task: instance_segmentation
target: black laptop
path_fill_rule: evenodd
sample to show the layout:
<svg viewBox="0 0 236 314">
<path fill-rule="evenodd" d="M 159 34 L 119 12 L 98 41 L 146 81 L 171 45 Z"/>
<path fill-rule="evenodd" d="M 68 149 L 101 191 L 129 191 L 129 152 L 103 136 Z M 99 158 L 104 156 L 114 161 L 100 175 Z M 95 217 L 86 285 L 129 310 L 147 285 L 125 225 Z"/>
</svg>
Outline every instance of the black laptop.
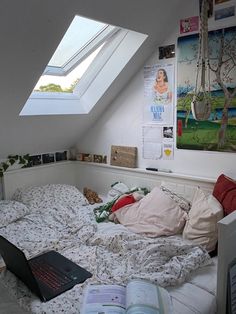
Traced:
<svg viewBox="0 0 236 314">
<path fill-rule="evenodd" d="M 49 251 L 33 258 L 29 260 L 27 260 L 23 252 L 18 248 L 0 235 L 0 253 L 5 263 L 7 268 L 26 284 L 30 290 L 36 294 L 41 300 L 45 302 L 70 289 L 77 284 L 83 282 L 92 276 L 92 274 L 55 251 Z"/>
</svg>

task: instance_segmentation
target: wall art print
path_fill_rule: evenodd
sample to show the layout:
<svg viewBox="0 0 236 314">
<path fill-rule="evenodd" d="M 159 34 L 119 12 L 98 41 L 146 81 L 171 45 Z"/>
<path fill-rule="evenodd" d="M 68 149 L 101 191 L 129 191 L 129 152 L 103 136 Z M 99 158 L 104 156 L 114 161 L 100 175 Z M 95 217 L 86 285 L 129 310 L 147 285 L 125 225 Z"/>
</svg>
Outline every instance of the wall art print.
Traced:
<svg viewBox="0 0 236 314">
<path fill-rule="evenodd" d="M 199 39 L 197 34 L 181 37 L 178 38 L 178 51 L 177 98 L 177 148 L 181 149 L 204 150 L 209 151 L 236 152 L 236 27 L 230 27 L 209 32 L 209 51 L 210 75 L 210 85 L 212 105 L 210 118 L 206 121 L 196 121 L 193 117 L 191 111 L 191 106 L 192 94 L 195 88 L 198 48 Z"/>
<path fill-rule="evenodd" d="M 174 101 L 174 66 L 171 62 L 167 64 L 158 64 L 144 67 L 144 95 L 145 103 L 144 101 L 143 120 L 144 124 L 169 125 L 173 125 Z"/>
</svg>

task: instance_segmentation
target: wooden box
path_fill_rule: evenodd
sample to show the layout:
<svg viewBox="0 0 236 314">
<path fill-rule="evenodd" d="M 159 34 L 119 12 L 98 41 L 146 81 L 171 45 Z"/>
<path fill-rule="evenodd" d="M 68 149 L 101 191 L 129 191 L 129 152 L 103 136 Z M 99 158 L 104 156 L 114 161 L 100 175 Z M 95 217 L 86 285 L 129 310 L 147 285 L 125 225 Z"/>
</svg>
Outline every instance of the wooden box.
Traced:
<svg viewBox="0 0 236 314">
<path fill-rule="evenodd" d="M 137 147 L 121 146 L 116 146 L 112 145 L 111 148 L 111 157 L 110 164 L 114 166 L 126 167 L 131 168 L 136 168 L 137 166 Z"/>
</svg>

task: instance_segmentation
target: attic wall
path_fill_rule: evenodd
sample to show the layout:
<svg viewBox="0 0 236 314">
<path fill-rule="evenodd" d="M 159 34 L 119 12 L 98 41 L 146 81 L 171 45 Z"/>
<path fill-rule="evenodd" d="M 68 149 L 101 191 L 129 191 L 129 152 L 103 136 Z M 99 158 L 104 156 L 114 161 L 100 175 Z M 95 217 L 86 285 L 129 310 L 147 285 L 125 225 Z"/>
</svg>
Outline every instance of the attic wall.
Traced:
<svg viewBox="0 0 236 314">
<path fill-rule="evenodd" d="M 216 178 L 219 174 L 224 173 L 232 177 L 236 177 L 235 159 L 236 157 L 234 153 L 226 153 L 183 150 L 175 149 L 174 156 L 174 160 L 146 160 L 142 158 L 142 119 L 144 99 L 144 89 L 143 66 L 128 85 L 111 104 L 108 109 L 90 130 L 84 136 L 84 138 L 77 143 L 77 148 L 79 152 L 100 154 L 108 155 L 108 163 L 109 161 L 110 149 L 111 145 L 138 146 L 138 167 L 143 168 L 150 167 L 170 169 L 174 172 L 193 175 Z M 198 1 L 194 1 L 188 7 L 181 7 L 182 13 L 182 18 L 198 15 Z M 175 27 L 171 35 L 163 43 L 163 45 L 176 43 L 176 40 L 179 34 L 179 16 L 175 21 Z M 211 24 L 208 28 L 215 29 L 233 25 L 232 18 L 227 20 L 222 20 Z M 146 63 L 146 65 L 151 65 L 160 61 L 157 58 L 157 47 L 152 56 Z"/>
<path fill-rule="evenodd" d="M 80 0 L 52 0 L 48 1 L 36 0 L 23 0 L 19 1 L 11 0 L 0 0 L 0 36 L 1 40 L 0 63 L 0 158 L 4 159 L 8 154 L 36 154 L 68 149 L 76 143 L 82 134 L 94 124 L 96 120 L 119 92 L 127 83 L 141 65 L 151 53 L 156 41 L 161 41 L 165 34 L 171 26 L 167 26 L 164 31 L 157 25 L 162 25 L 165 18 L 173 13 L 179 4 L 190 0 L 149 0 L 147 7 L 145 0 L 122 0 L 115 2 L 108 0 L 95 1 L 91 0 L 84 1 Z M 20 117 L 19 114 L 29 96 L 73 18 L 76 13 L 80 15 L 148 34 L 149 38 L 123 71 L 97 103 L 96 107 L 87 115 L 33 116 Z"/>
</svg>

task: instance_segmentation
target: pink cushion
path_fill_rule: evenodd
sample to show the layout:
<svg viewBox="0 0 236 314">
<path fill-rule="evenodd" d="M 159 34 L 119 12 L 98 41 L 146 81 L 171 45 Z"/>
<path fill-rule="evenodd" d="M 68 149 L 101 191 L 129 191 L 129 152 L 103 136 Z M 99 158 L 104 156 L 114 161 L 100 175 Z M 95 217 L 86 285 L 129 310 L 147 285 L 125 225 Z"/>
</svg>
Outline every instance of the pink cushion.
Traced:
<svg viewBox="0 0 236 314">
<path fill-rule="evenodd" d="M 228 177 L 223 174 L 221 174 L 218 178 L 213 191 L 213 195 L 222 205 L 224 210 L 224 214 L 227 215 L 236 210 L 236 181 Z"/>
<path fill-rule="evenodd" d="M 130 205 L 126 205 L 126 206 L 116 211 L 114 214 L 118 221 L 132 231 L 138 233 L 148 236 L 153 237 L 165 235 L 171 235 L 176 234 L 182 232 L 187 216 L 187 214 L 180 208 L 176 202 L 167 195 L 159 188 L 155 187 L 152 191 L 140 200 L 140 201 Z"/>
</svg>

